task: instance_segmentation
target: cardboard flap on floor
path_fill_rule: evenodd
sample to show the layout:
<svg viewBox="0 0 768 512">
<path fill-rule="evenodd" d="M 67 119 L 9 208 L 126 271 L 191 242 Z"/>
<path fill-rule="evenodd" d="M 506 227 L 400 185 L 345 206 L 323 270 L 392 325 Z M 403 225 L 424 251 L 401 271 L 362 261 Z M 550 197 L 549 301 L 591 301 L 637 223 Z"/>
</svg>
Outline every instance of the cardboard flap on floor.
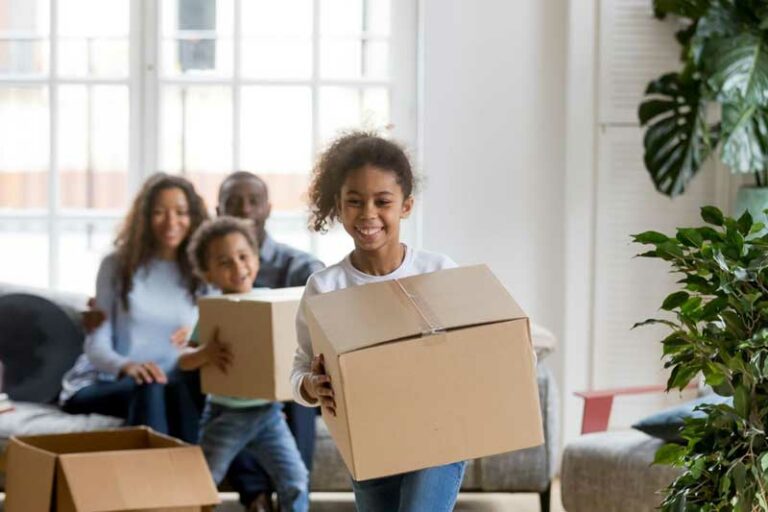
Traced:
<svg viewBox="0 0 768 512">
<path fill-rule="evenodd" d="M 10 512 L 43 511 L 57 511 L 100 512 L 138 510 L 182 509 L 199 510 L 220 502 L 200 447 L 187 445 L 181 441 L 141 427 L 82 433 L 35 436 L 12 438 L 9 450 L 6 511 Z"/>
<path fill-rule="evenodd" d="M 485 264 L 451 269 L 356 287 L 352 287 L 311 297 L 306 301 L 310 312 L 338 355 L 390 341 L 462 327 L 526 318 L 527 316 Z M 344 311 L 345 315 L 338 315 L 337 311 Z"/>
<path fill-rule="evenodd" d="M 35 447 L 27 447 L 16 438 L 11 438 L 7 451 L 5 488 L 6 492 L 5 510 L 9 512 L 20 511 L 49 511 L 54 493 L 54 482 L 56 462 L 56 455 Z M 34 478 L 29 477 L 34 474 Z"/>
<path fill-rule="evenodd" d="M 185 446 L 181 447 L 152 449 L 148 454 L 146 450 L 134 450 L 65 455 L 60 458 L 61 477 L 66 485 L 66 490 L 72 497 L 76 510 L 83 512 L 103 512 L 168 507 L 183 507 L 218 503 L 218 495 L 213 487 L 205 460 L 198 447 Z"/>
</svg>

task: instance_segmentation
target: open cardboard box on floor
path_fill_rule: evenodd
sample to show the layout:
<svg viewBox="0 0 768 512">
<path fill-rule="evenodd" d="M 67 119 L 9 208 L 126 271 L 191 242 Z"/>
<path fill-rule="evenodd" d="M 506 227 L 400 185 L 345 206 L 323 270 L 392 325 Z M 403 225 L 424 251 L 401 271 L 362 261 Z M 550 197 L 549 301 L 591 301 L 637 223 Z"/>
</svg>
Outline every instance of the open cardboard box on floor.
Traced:
<svg viewBox="0 0 768 512">
<path fill-rule="evenodd" d="M 257 398 L 279 401 L 291 400 L 290 372 L 297 343 L 296 339 L 295 318 L 304 287 L 278 289 L 257 289 L 245 294 L 229 294 L 199 299 L 198 339 L 202 344 L 210 340 L 217 329 L 220 340 L 229 344 L 233 357 L 232 364 L 225 373 L 213 365 L 206 365 L 201 370 L 201 385 L 203 392 L 245 398 Z"/>
<path fill-rule="evenodd" d="M 12 437 L 7 450 L 6 487 L 5 512 L 103 512 L 112 511 L 195 512 L 212 511 L 219 498 L 200 447 L 188 445 L 179 440 L 159 434 L 147 428 L 139 427 L 104 431 L 51 435 Z"/>
<path fill-rule="evenodd" d="M 533 349 L 531 344 L 528 318 L 486 266 L 470 266 L 349 288 L 308 298 L 306 314 L 315 354 L 322 354 L 335 391 L 336 415 L 322 414 L 349 470 L 356 480 L 375 478 L 539 445 L 544 442 Z"/>
</svg>

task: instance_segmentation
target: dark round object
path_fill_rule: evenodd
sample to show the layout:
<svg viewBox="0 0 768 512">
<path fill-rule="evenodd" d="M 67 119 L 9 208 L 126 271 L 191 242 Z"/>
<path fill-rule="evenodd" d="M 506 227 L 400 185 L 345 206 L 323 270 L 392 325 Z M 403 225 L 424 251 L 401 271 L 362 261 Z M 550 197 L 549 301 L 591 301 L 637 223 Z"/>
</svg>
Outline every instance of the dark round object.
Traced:
<svg viewBox="0 0 768 512">
<path fill-rule="evenodd" d="M 7 393 L 12 400 L 45 403 L 54 401 L 60 390 L 62 377 L 73 365 L 83 348 L 83 333 L 78 325 L 55 303 L 35 295 L 14 293 L 0 296 L 0 361 L 2 365 L 2 392 Z"/>
</svg>

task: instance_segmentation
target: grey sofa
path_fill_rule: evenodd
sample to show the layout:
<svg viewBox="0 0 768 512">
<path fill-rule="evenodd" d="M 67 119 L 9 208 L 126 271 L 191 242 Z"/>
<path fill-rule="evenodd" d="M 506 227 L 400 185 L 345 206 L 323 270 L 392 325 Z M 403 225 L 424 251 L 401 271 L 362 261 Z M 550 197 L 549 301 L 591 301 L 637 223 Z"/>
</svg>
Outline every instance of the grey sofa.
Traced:
<svg viewBox="0 0 768 512">
<path fill-rule="evenodd" d="M 557 386 L 551 374 L 546 367 L 539 365 L 538 380 L 546 442 L 543 446 L 471 461 L 461 490 L 467 492 L 539 492 L 543 511 L 549 511 L 550 485 L 556 470 L 558 433 L 559 424 Z M 69 415 L 60 411 L 52 403 L 15 402 L 16 411 L 0 414 L 0 450 L 3 450 L 11 435 L 79 431 L 118 427 L 122 423 L 119 419 L 96 415 Z M 318 416 L 318 434 L 313 471 L 311 477 L 311 487 L 313 491 L 351 491 L 349 475 L 322 420 Z M 33 294 L 54 302 L 70 318 L 74 328 L 79 329 L 80 313 L 85 307 L 87 298 L 81 295 L 50 292 L 0 284 L 0 299 L 11 294 Z M 534 340 L 541 361 L 553 347 L 551 335 L 547 331 L 534 327 Z M 77 343 L 82 344 L 82 330 Z M 62 372 L 54 378 L 60 379 Z"/>
<path fill-rule="evenodd" d="M 561 491 L 563 506 L 567 512 L 651 512 L 657 509 L 662 499 L 660 491 L 673 481 L 679 470 L 670 466 L 652 465 L 656 450 L 664 443 L 660 440 L 633 430 L 585 434 L 564 449 L 561 476 Z"/>
</svg>

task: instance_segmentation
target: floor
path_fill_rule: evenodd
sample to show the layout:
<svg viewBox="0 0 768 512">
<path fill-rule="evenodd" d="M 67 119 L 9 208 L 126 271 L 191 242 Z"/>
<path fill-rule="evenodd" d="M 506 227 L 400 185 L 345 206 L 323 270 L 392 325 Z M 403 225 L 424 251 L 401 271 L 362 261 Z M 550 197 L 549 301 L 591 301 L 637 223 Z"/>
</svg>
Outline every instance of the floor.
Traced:
<svg viewBox="0 0 768 512">
<path fill-rule="evenodd" d="M 539 499 L 537 494 L 474 493 L 462 493 L 454 512 L 539 512 Z M 355 512 L 351 493 L 313 493 L 311 512 Z M 244 512 L 237 502 L 236 493 L 222 493 L 223 502 L 216 512 Z M 551 512 L 565 512 L 561 505 L 559 484 L 557 480 L 553 486 Z"/>
<path fill-rule="evenodd" d="M 539 512 L 539 500 L 537 494 L 529 494 L 479 493 L 475 494 L 462 493 L 454 512 Z M 355 512 L 351 493 L 314 493 L 312 497 L 311 512 Z M 243 512 L 243 508 L 238 504 L 236 493 L 221 493 L 222 505 L 216 508 L 217 512 Z M 560 503 L 560 495 L 559 482 L 555 482 L 553 487 L 551 512 L 565 512 Z M 3 511 L 4 494 L 0 493 L 0 511 Z"/>
</svg>

